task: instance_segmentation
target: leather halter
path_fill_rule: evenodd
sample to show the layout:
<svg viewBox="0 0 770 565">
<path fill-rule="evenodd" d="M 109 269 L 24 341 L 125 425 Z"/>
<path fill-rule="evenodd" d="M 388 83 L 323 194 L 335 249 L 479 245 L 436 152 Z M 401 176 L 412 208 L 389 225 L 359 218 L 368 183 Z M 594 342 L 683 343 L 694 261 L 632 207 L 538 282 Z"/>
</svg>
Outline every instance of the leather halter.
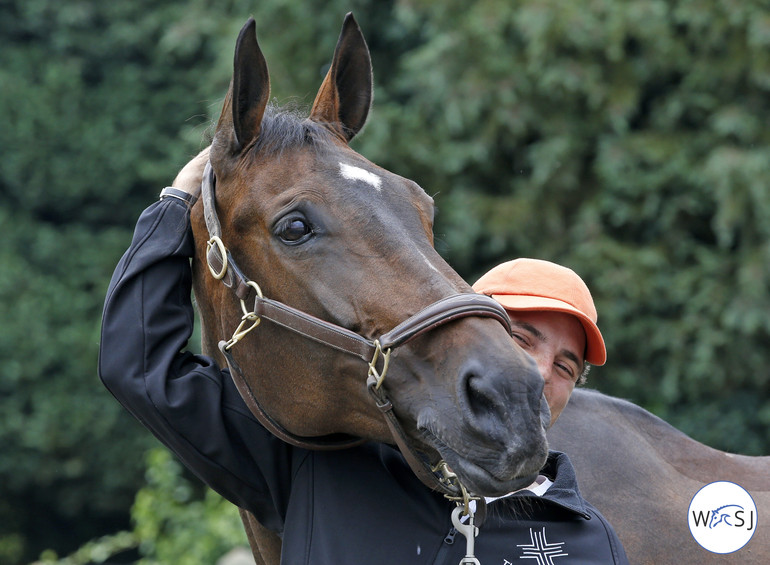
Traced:
<svg viewBox="0 0 770 565">
<path fill-rule="evenodd" d="M 258 286 L 244 275 L 221 240 L 222 230 L 216 210 L 215 175 L 210 162 L 205 167 L 202 183 L 202 199 L 205 220 L 209 236 L 207 260 L 212 275 L 233 291 L 241 301 L 244 317 L 234 336 L 229 342 L 219 341 L 219 348 L 225 357 L 235 384 L 254 416 L 273 434 L 287 443 L 306 449 L 322 450 L 347 448 L 362 443 L 363 439 L 339 433 L 322 437 L 300 437 L 288 431 L 269 415 L 255 397 L 230 350 L 240 337 L 265 319 L 305 337 L 335 349 L 358 357 L 369 364 L 367 386 L 377 405 L 384 415 L 394 440 L 415 474 L 429 487 L 442 492 L 452 499 L 464 499 L 467 505 L 468 494 L 445 465 L 432 468 L 410 447 L 406 436 L 381 385 L 387 370 L 387 362 L 390 351 L 424 333 L 459 318 L 470 316 L 490 317 L 497 320 L 511 333 L 510 321 L 504 308 L 488 296 L 472 293 L 451 295 L 429 305 L 375 340 L 370 340 L 348 329 L 320 319 L 280 302 L 263 297 Z M 247 312 L 243 303 L 254 298 L 253 312 Z M 236 337 L 242 326 L 249 321 L 253 325 Z M 378 370 L 376 366 L 380 356 L 384 357 L 384 365 Z"/>
</svg>

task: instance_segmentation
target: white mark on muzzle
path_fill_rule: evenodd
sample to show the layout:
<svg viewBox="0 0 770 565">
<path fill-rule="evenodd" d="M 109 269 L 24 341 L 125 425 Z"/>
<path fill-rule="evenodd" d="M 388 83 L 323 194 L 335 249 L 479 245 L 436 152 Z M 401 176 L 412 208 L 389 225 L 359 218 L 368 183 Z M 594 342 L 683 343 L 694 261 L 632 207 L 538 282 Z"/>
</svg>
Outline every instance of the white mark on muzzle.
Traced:
<svg viewBox="0 0 770 565">
<path fill-rule="evenodd" d="M 377 175 L 361 168 L 342 163 L 340 163 L 340 172 L 343 177 L 349 180 L 359 180 L 367 183 L 378 191 L 381 190 L 382 179 Z"/>
</svg>

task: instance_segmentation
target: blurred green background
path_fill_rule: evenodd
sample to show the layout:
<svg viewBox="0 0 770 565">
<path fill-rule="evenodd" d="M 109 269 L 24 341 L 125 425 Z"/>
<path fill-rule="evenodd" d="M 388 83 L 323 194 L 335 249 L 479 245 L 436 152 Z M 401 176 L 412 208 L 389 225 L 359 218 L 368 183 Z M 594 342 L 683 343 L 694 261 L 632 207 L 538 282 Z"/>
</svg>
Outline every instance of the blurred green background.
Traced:
<svg viewBox="0 0 770 565">
<path fill-rule="evenodd" d="M 238 516 L 187 476 L 103 388 L 96 375 L 101 306 L 111 271 L 128 243 L 136 216 L 205 143 L 229 82 L 235 36 L 251 14 L 270 69 L 274 97 L 309 105 L 327 68 L 345 12 L 352 9 L 370 45 L 375 71 L 375 102 L 368 124 L 353 146 L 376 163 L 420 183 L 438 202 L 436 241 L 441 254 L 470 282 L 498 262 L 523 255 L 565 263 L 584 277 L 594 293 L 608 347 L 609 363 L 591 373 L 589 385 L 642 405 L 700 441 L 723 450 L 747 454 L 770 454 L 770 116 L 770 7 L 759 0 L 501 0 L 471 1 L 135 0 L 123 2 L 76 0 L 0 0 L 0 458 L 0 563 L 15 565 L 68 554 L 98 536 L 113 535 L 99 547 L 139 546 L 146 563 L 213 563 L 213 555 L 232 544 Z M 176 539 L 177 547 L 163 549 L 165 538 Z"/>
</svg>

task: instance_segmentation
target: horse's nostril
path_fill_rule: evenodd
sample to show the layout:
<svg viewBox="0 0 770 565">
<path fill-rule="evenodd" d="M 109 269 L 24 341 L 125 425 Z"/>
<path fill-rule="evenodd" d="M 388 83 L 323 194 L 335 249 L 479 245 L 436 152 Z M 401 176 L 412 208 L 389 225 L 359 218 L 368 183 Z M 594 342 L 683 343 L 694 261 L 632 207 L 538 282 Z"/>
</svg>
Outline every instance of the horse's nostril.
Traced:
<svg viewBox="0 0 770 565">
<path fill-rule="evenodd" d="M 465 399 L 469 409 L 476 418 L 501 417 L 500 413 L 504 406 L 504 399 L 500 398 L 500 391 L 489 385 L 489 379 L 474 372 L 471 372 L 464 377 Z"/>
<path fill-rule="evenodd" d="M 519 374 L 493 367 L 486 367 L 478 363 L 468 363 L 459 383 L 459 402 L 465 413 L 468 423 L 484 436 L 499 438 L 500 434 L 509 433 L 513 427 L 519 436 L 525 436 L 535 430 L 547 429 L 550 418 L 550 412 L 543 396 L 543 381 L 539 373 L 524 371 Z"/>
</svg>

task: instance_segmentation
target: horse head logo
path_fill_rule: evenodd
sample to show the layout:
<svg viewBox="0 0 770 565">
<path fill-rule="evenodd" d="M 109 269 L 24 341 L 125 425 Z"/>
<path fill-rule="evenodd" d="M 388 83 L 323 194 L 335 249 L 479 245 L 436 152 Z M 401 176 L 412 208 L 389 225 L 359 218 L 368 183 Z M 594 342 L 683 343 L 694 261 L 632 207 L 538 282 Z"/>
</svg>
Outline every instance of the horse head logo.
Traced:
<svg viewBox="0 0 770 565">
<path fill-rule="evenodd" d="M 712 529 L 718 525 L 723 523 L 729 526 L 735 526 L 729 519 L 732 519 L 737 510 L 725 511 L 725 509 L 731 508 L 735 508 L 742 511 L 743 507 L 737 504 L 729 504 L 720 507 L 713 511 L 712 512 L 708 527 Z"/>
</svg>

